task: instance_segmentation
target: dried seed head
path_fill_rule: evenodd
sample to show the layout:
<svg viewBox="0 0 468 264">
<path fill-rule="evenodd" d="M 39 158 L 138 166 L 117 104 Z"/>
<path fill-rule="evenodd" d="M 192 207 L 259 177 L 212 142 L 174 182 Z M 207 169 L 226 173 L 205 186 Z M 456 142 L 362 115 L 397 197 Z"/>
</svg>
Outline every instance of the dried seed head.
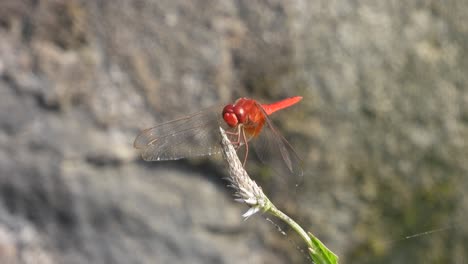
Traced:
<svg viewBox="0 0 468 264">
<path fill-rule="evenodd" d="M 222 128 L 219 129 L 222 136 L 222 140 L 223 156 L 228 164 L 229 170 L 229 177 L 225 178 L 230 182 L 228 186 L 234 189 L 235 193 L 236 201 L 246 204 L 251 207 L 243 216 L 246 219 L 261 210 L 266 211 L 271 207 L 271 203 L 261 189 L 249 176 L 243 167 L 242 163 L 241 163 L 233 146 Z"/>
</svg>

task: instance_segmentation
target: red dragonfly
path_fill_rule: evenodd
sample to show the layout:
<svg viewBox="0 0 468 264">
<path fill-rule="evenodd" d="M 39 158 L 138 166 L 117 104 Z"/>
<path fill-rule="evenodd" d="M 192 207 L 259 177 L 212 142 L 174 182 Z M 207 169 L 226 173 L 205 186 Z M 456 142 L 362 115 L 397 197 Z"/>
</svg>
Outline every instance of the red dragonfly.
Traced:
<svg viewBox="0 0 468 264">
<path fill-rule="evenodd" d="M 275 128 L 269 118 L 272 113 L 291 106 L 299 102 L 303 97 L 295 96 L 270 104 L 262 104 L 253 99 L 245 98 L 240 98 L 233 104 L 225 105 L 221 116 L 217 110 L 221 108 L 211 108 L 171 121 L 167 122 L 145 130 L 140 133 L 135 140 L 134 147 L 142 150 L 142 158 L 147 161 L 174 160 L 194 156 L 199 156 L 216 154 L 221 151 L 219 130 L 219 126 L 227 126 L 226 131 L 233 145 L 238 149 L 245 145 L 244 162 L 244 167 L 248 154 L 250 141 L 256 151 L 258 158 L 264 163 L 270 165 L 279 173 L 284 172 L 302 177 L 302 168 L 300 159 L 292 147 L 287 141 Z"/>
</svg>

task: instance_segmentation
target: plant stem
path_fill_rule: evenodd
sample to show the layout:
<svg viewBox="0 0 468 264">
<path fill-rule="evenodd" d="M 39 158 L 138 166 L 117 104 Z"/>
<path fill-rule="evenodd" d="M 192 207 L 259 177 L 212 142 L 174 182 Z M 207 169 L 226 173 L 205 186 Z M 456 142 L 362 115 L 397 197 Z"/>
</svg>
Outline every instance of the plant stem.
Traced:
<svg viewBox="0 0 468 264">
<path fill-rule="evenodd" d="M 268 212 L 288 224 L 292 229 L 296 231 L 301 238 L 306 242 L 309 247 L 315 247 L 306 231 L 297 223 L 291 218 L 287 215 L 278 209 L 272 204 Z"/>
</svg>

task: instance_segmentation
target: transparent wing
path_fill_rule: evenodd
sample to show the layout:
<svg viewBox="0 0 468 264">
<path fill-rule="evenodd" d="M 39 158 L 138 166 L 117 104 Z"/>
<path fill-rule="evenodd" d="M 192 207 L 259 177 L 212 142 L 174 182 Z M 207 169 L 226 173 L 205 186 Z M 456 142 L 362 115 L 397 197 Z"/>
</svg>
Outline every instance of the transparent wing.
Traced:
<svg viewBox="0 0 468 264">
<path fill-rule="evenodd" d="M 174 160 L 189 157 L 215 154 L 221 152 L 219 131 L 217 128 L 220 124 L 219 119 L 221 115 L 218 111 L 219 107 L 213 107 L 188 116 L 161 124 L 143 131 L 138 135 L 134 142 L 134 147 L 142 150 L 142 158 L 147 161 Z"/>
<path fill-rule="evenodd" d="M 297 177 L 298 182 L 302 181 L 303 174 L 302 161 L 290 144 L 277 130 L 272 123 L 268 116 L 259 103 L 258 106 L 262 110 L 265 117 L 265 124 L 260 134 L 251 140 L 252 145 L 259 159 L 265 164 L 272 167 L 273 170 L 280 174 L 284 174 L 293 175 Z"/>
</svg>

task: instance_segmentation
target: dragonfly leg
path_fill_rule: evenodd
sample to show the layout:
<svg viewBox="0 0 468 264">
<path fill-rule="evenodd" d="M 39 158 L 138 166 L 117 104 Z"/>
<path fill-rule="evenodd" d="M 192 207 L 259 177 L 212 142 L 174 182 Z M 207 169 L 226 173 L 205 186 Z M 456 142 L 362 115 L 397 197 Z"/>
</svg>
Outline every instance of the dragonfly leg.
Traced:
<svg viewBox="0 0 468 264">
<path fill-rule="evenodd" d="M 235 140 L 231 140 L 231 145 L 232 143 L 237 151 L 242 145 L 245 145 L 245 154 L 243 163 L 243 167 L 245 167 L 248 156 L 249 148 L 247 142 L 247 138 L 244 130 L 242 126 L 240 125 L 239 125 L 236 132 L 226 131 L 227 134 L 232 136 L 236 136 L 238 138 L 234 141 Z"/>
<path fill-rule="evenodd" d="M 225 131 L 226 134 L 231 135 L 238 135 L 238 132 Z"/>
<path fill-rule="evenodd" d="M 241 129 L 239 125 L 236 129 L 238 130 L 234 132 L 228 131 L 226 131 L 226 134 L 237 137 L 238 138 L 234 141 L 232 138 L 231 140 L 231 144 L 233 144 L 236 150 L 240 147 L 242 142 L 241 141 Z"/>
<path fill-rule="evenodd" d="M 244 129 L 241 129 L 242 137 L 243 142 L 245 146 L 245 155 L 243 163 L 243 167 L 245 168 L 246 163 L 248 155 L 249 149 L 245 133 Z"/>
</svg>

